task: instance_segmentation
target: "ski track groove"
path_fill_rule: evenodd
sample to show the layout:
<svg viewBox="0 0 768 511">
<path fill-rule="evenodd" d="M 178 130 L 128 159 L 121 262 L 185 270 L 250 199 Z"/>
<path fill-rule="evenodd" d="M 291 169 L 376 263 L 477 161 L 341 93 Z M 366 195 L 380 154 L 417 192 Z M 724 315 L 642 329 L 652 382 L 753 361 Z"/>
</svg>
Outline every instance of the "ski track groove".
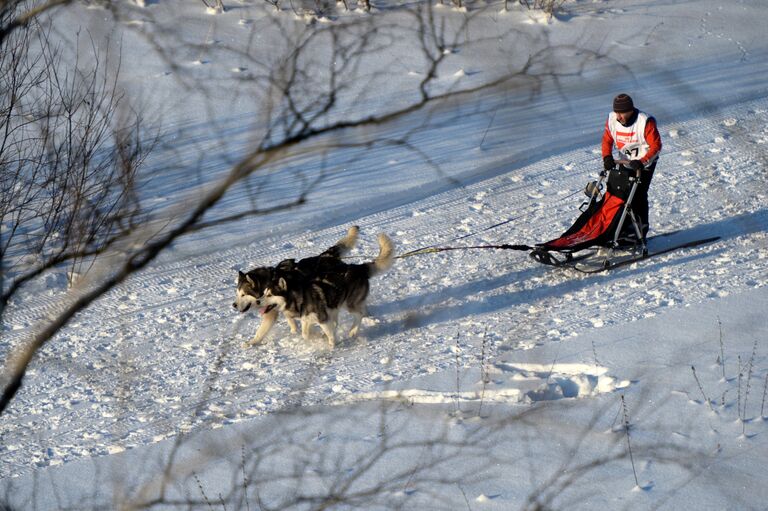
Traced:
<svg viewBox="0 0 768 511">
<path fill-rule="evenodd" d="M 556 341 L 596 329 L 593 319 L 608 325 L 632 321 L 676 306 L 762 284 L 764 265 L 754 262 L 766 248 L 765 231 L 729 234 L 743 246 L 733 249 L 726 240 L 692 250 L 677 252 L 605 275 L 585 276 L 538 266 L 523 254 L 506 251 L 478 251 L 423 255 L 399 260 L 389 274 L 373 279 L 370 304 L 373 320 L 364 322 L 360 340 L 345 340 L 329 355 L 318 335 L 308 343 L 290 335 L 282 319 L 263 344 L 244 350 L 240 345 L 256 331 L 256 316 L 237 317 L 231 308 L 236 270 L 319 252 L 344 235 L 347 225 L 291 236 L 289 243 L 277 236 L 207 254 L 192 261 L 163 258 L 77 316 L 41 354 L 29 380 L 4 418 L 1 477 L 18 475 L 37 467 L 107 453 L 111 444 L 129 449 L 199 427 L 214 427 L 298 405 L 320 404 L 342 392 L 357 392 L 455 366 L 453 333 L 459 333 L 460 359 L 465 368 L 476 364 L 479 341 L 488 326 L 489 359 L 498 353 Z M 370 259 L 376 251 L 375 234 L 386 231 L 394 238 L 399 253 L 425 246 L 539 241 L 556 236 L 574 220 L 580 199 L 566 196 L 597 174 L 598 157 L 592 147 L 550 157 L 507 174 L 359 219 L 361 239 L 352 255 Z M 723 217 L 688 218 L 685 201 L 704 203 L 738 196 L 732 187 L 746 185 L 758 193 L 766 189 L 766 178 L 750 171 L 762 155 L 753 145 L 768 138 L 768 130 L 759 131 L 740 124 L 768 125 L 768 100 L 756 100 L 695 123 L 661 127 L 666 149 L 651 191 L 658 232 L 691 228 Z M 22 308 L 8 310 L 7 324 L 31 325 L 57 309 L 59 297 L 39 295 Z M 757 214 L 762 210 L 754 203 L 732 203 L 726 216 Z M 26 330 L 4 331 L 3 351 L 25 339 Z M 617 307 L 604 296 L 607 286 L 624 300 L 631 307 Z M 728 181 L 717 170 L 723 166 L 751 182 Z M 145 344 L 154 342 L 157 359 L 131 359 L 132 354 L 153 353 Z M 481 234 L 477 231 L 514 216 L 520 219 Z M 79 337 L 80 324 L 92 329 L 96 339 Z M 94 434 L 108 447 L 91 447 Z M 444 273 L 443 279 L 424 280 L 422 270 L 429 276 Z M 474 231 L 477 235 L 456 242 L 450 240 Z M 123 369 L 107 363 L 125 357 Z M 558 307 L 564 302 L 581 302 L 581 306 Z M 140 383 L 123 397 L 125 386 Z M 514 332 L 493 327 L 514 325 Z"/>
</svg>

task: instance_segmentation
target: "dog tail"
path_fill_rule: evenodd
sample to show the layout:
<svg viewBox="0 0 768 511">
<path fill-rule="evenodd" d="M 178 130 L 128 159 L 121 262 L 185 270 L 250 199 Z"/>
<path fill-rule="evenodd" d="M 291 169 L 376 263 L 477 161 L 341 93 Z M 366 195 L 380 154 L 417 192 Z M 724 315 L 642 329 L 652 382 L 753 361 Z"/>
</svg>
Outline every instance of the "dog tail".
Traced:
<svg viewBox="0 0 768 511">
<path fill-rule="evenodd" d="M 359 227 L 353 224 L 348 230 L 347 235 L 336 243 L 336 245 L 341 253 L 344 254 L 350 251 L 356 244 L 359 232 Z"/>
<path fill-rule="evenodd" d="M 353 226 L 348 229 L 347 234 L 335 244 L 324 251 L 319 257 L 330 257 L 339 259 L 350 251 L 356 244 L 359 232 L 359 226 Z"/>
<path fill-rule="evenodd" d="M 394 259 L 394 246 L 392 240 L 384 233 L 378 235 L 378 241 L 380 249 L 379 253 L 375 260 L 367 264 L 371 276 L 387 271 L 392 266 Z"/>
</svg>

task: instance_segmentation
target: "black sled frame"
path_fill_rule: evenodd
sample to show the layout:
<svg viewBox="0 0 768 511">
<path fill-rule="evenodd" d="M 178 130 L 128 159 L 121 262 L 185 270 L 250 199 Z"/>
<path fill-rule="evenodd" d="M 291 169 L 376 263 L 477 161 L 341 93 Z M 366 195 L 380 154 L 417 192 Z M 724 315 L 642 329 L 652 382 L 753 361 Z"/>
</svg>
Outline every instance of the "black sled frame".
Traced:
<svg viewBox="0 0 768 511">
<path fill-rule="evenodd" d="M 616 250 L 640 251 L 642 257 L 647 257 L 648 253 L 647 242 L 642 230 L 638 219 L 631 206 L 638 187 L 641 183 L 641 171 L 638 171 L 627 178 L 630 188 L 621 212 L 619 222 L 616 227 L 612 239 L 603 245 L 608 251 L 603 260 L 602 267 L 610 268 Z M 530 253 L 531 257 L 540 263 L 555 266 L 569 266 L 578 261 L 593 256 L 600 251 L 581 248 L 574 250 L 569 249 L 555 250 L 538 247 Z M 610 170 L 601 171 L 597 182 L 593 184 L 589 200 L 580 206 L 579 210 L 583 212 L 589 209 L 593 203 L 602 197 L 601 192 L 604 188 L 604 183 L 609 182 L 612 172 L 631 172 L 630 168 L 623 166 L 629 162 L 619 161 L 617 166 Z M 622 237 L 625 223 L 629 220 L 636 236 L 633 243 L 628 243 L 626 239 Z M 562 257 L 555 256 L 553 252 L 558 252 Z"/>
</svg>

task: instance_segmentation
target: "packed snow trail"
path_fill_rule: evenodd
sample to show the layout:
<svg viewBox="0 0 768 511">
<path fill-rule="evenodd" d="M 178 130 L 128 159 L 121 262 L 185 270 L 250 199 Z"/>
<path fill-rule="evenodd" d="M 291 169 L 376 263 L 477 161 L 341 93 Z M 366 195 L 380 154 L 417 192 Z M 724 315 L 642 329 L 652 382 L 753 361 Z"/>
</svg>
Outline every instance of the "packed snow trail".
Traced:
<svg viewBox="0 0 768 511">
<path fill-rule="evenodd" d="M 753 172 L 768 141 L 768 99 L 740 104 L 713 117 L 662 126 L 666 147 L 651 191 L 653 231 L 679 230 L 692 237 L 721 236 L 723 240 L 691 251 L 669 254 L 614 273 L 583 278 L 542 267 L 521 254 L 504 251 L 464 251 L 402 258 L 390 272 L 371 281 L 370 318 L 364 322 L 359 340 L 343 339 L 332 353 L 318 335 L 308 343 L 290 334 L 282 319 L 264 343 L 247 350 L 240 347 L 257 329 L 255 315 L 238 316 L 231 308 L 236 271 L 318 252 L 336 241 L 348 225 L 228 247 L 193 258 L 169 258 L 134 277 L 84 312 L 41 352 L 15 402 L 4 417 L 2 477 L 89 456 L 109 454 L 202 427 L 216 427 L 300 404 L 322 403 L 369 393 L 398 381 L 462 366 L 477 365 L 483 336 L 490 359 L 508 351 L 566 339 L 590 330 L 655 315 L 670 307 L 683 306 L 765 285 L 767 244 L 766 174 Z M 473 233 L 466 244 L 491 244 L 548 239 L 570 225 L 580 200 L 572 196 L 592 175 L 597 159 L 594 147 L 585 146 L 479 182 L 355 220 L 361 227 L 360 244 L 353 254 L 364 258 L 376 252 L 375 235 L 384 231 L 393 237 L 399 253 Z M 7 311 L 2 353 L 25 337 L 27 329 L 57 305 L 56 287 L 25 300 L 25 307 Z M 496 229 L 478 232 L 509 217 L 519 219 Z M 350 319 L 342 315 L 342 329 Z"/>
</svg>

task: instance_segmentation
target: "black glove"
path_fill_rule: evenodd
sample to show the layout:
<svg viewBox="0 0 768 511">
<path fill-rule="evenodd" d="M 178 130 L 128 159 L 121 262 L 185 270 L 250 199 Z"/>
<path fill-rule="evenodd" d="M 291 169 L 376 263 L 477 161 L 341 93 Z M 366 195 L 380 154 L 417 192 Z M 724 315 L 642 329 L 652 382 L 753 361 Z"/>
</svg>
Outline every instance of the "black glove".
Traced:
<svg viewBox="0 0 768 511">
<path fill-rule="evenodd" d="M 644 168 L 644 164 L 639 160 L 631 160 L 628 165 L 635 173 L 636 178 L 640 179 L 641 175 L 641 172 Z"/>
<path fill-rule="evenodd" d="M 604 166 L 604 170 L 610 170 L 614 169 L 616 164 L 615 163 L 613 156 L 609 154 L 603 158 Z"/>
</svg>

